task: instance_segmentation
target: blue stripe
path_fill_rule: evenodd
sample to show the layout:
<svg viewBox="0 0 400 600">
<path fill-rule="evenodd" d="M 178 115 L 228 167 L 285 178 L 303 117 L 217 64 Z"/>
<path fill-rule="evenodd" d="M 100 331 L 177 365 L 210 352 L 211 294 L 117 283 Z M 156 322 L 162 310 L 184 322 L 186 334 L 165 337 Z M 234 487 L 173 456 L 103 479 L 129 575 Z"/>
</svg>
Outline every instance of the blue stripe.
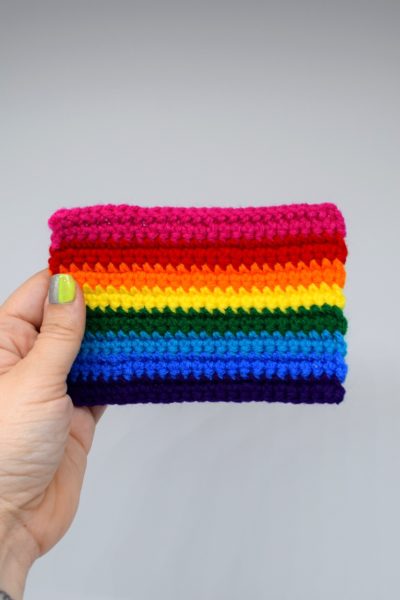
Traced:
<svg viewBox="0 0 400 600">
<path fill-rule="evenodd" d="M 272 353 L 276 352 L 306 354 L 338 354 L 345 356 L 348 349 L 343 335 L 338 332 L 331 334 L 327 331 L 320 335 L 315 332 L 309 334 L 288 332 L 285 336 L 277 332 L 272 334 L 266 332 L 245 334 L 241 332 L 236 334 L 230 333 L 223 335 L 216 332 L 210 335 L 204 332 L 197 334 L 193 332 L 186 334 L 181 333 L 161 335 L 155 332 L 151 334 L 144 332 L 139 334 L 132 332 L 125 334 L 121 332 L 117 334 L 110 332 L 103 334 L 86 332 L 80 351 L 82 358 L 96 354 L 113 354 L 124 353 L 133 355 L 169 353 L 174 354 L 192 354 L 199 355 L 203 353 L 216 354 L 233 354 Z"/>
<path fill-rule="evenodd" d="M 320 377 L 325 374 L 330 377 L 336 376 L 340 381 L 344 381 L 347 370 L 347 366 L 341 354 L 321 355 L 316 353 L 298 354 L 273 352 L 275 353 L 222 354 L 222 355 L 204 353 L 183 355 L 167 353 L 132 355 L 124 353 L 108 354 L 98 354 L 84 357 L 79 354 L 74 363 L 70 374 L 71 380 L 76 380 L 78 376 L 98 378 L 101 374 L 105 379 L 121 377 L 128 379 L 145 375 L 152 377 L 159 376 L 163 377 L 167 376 L 176 377 L 181 375 L 186 376 L 193 373 L 196 377 L 205 376 L 211 379 L 215 374 L 219 377 L 228 376 L 234 378 L 245 378 L 250 375 L 271 377 L 275 375 L 279 377 L 306 378 L 310 376 Z"/>
</svg>

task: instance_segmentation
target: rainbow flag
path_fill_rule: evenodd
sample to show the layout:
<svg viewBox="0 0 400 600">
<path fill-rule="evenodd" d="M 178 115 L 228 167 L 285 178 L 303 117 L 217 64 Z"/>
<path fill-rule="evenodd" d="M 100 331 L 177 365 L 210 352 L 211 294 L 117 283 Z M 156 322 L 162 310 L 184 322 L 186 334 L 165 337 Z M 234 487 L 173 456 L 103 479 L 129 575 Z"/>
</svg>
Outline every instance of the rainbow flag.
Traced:
<svg viewBox="0 0 400 600">
<path fill-rule="evenodd" d="M 87 310 L 86 329 L 81 348 L 68 377 L 68 391 L 75 405 L 85 405 L 206 401 L 318 403 L 340 403 L 344 396 L 344 381 L 347 373 L 344 305 L 345 263 L 347 254 L 345 222 L 339 209 L 331 203 L 265 207 L 221 208 L 144 207 L 125 205 L 104 205 L 58 210 L 50 217 L 51 239 L 49 267 L 51 273 L 71 273 L 82 288 Z"/>
</svg>

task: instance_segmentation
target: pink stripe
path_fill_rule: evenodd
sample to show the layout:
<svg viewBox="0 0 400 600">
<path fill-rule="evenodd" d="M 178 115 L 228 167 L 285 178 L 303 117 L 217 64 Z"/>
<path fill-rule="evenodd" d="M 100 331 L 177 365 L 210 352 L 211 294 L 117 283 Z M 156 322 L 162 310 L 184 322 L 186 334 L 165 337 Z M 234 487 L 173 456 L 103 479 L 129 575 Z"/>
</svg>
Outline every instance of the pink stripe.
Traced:
<svg viewBox="0 0 400 600">
<path fill-rule="evenodd" d="M 139 242 L 148 239 L 161 242 L 195 241 L 262 240 L 289 236 L 328 235 L 340 234 L 345 238 L 346 232 L 344 220 L 338 208 L 332 203 L 320 204 L 297 204 L 267 207 L 228 208 L 146 207 L 123 205 L 100 205 L 69 209 L 60 209 L 51 216 L 48 222 L 52 232 L 52 249 L 58 249 L 62 241 L 81 240 L 89 245 L 97 240 L 105 242 L 111 238 L 115 242 L 124 239 Z"/>
</svg>

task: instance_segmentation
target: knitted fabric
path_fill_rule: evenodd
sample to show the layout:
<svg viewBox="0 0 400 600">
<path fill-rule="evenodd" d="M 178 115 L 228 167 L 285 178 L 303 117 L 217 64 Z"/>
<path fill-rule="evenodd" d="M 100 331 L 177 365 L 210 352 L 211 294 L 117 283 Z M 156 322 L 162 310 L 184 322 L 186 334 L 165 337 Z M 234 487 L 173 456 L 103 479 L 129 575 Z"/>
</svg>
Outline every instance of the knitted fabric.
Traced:
<svg viewBox="0 0 400 600">
<path fill-rule="evenodd" d="M 347 372 L 345 335 L 347 323 L 343 313 L 346 249 L 344 218 L 333 203 L 240 208 L 203 208 L 143 207 L 124 205 L 105 205 L 57 210 L 48 221 L 52 231 L 49 264 L 50 273 L 71 273 L 83 290 L 87 312 L 85 335 L 78 355 L 68 376 L 68 391 L 75 405 L 86 405 L 197 401 L 256 401 L 306 403 L 340 403 L 344 396 L 343 383 Z"/>
</svg>

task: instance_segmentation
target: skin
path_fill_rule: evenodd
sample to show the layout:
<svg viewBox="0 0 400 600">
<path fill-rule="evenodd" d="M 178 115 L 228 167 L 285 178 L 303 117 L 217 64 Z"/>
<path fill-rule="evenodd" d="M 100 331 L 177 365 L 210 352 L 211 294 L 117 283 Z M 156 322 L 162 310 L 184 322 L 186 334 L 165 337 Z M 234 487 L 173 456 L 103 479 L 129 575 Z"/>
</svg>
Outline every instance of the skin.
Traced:
<svg viewBox="0 0 400 600">
<path fill-rule="evenodd" d="M 77 510 L 88 456 L 92 443 L 96 425 L 106 407 L 74 407 L 67 393 L 66 377 L 79 350 L 85 327 L 85 306 L 81 289 L 77 285 L 75 301 L 65 304 L 49 304 L 47 297 L 50 279 L 48 270 L 44 269 L 30 278 L 11 295 L 0 308 L 0 590 L 9 594 L 13 600 L 22 600 L 27 574 L 34 561 L 54 546 L 63 536 L 70 526 Z"/>
</svg>

